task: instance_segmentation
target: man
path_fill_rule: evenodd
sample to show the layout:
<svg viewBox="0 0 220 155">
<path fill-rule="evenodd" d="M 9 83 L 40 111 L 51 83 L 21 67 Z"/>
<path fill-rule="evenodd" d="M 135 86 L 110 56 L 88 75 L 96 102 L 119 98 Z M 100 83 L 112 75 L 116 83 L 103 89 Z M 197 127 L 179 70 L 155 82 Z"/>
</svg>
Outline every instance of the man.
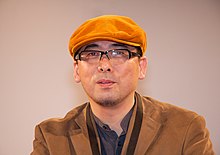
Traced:
<svg viewBox="0 0 220 155">
<path fill-rule="evenodd" d="M 74 78 L 76 82 L 81 83 L 88 97 L 89 102 L 75 108 L 71 111 L 62 119 L 51 119 L 43 122 L 36 126 L 34 145 L 34 149 L 31 155 L 106 155 L 145 155 L 213 155 L 212 145 L 209 137 L 209 133 L 205 126 L 205 120 L 200 116 L 193 112 L 168 104 L 160 102 L 149 97 L 144 97 L 136 92 L 138 80 L 144 79 L 146 74 L 147 60 L 144 54 L 146 50 L 146 37 L 145 33 L 132 19 L 123 16 L 109 15 L 94 18 L 87 21 L 78 28 L 70 38 L 69 47 L 70 52 L 74 59 Z"/>
</svg>

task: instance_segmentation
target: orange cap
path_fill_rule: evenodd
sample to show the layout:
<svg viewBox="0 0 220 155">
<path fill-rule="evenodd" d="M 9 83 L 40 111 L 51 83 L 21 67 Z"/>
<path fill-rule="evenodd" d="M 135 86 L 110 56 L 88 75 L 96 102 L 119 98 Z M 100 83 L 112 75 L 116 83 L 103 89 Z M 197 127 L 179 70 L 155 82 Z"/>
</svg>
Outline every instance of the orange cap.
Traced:
<svg viewBox="0 0 220 155">
<path fill-rule="evenodd" d="M 145 53 L 147 44 L 146 43 L 146 34 L 143 29 L 139 26 L 130 18 L 125 16 L 111 15 L 105 15 L 94 18 L 88 20 L 79 27 L 72 35 L 69 42 L 69 50 L 71 55 L 73 56 L 77 51 L 79 49 L 83 46 L 94 41 L 105 40 L 113 41 L 133 46 L 139 46 L 141 49 L 143 54 Z"/>
</svg>

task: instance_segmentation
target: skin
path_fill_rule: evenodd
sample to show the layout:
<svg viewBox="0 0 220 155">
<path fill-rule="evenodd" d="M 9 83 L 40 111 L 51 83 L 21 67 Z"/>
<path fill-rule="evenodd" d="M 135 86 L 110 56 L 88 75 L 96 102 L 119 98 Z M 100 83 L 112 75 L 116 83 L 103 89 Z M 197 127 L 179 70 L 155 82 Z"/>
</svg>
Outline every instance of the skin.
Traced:
<svg viewBox="0 0 220 155">
<path fill-rule="evenodd" d="M 74 78 L 77 83 L 81 82 L 90 102 L 91 108 L 94 114 L 104 123 L 108 124 L 112 130 L 114 130 L 119 136 L 122 131 L 120 124 L 125 115 L 130 111 L 134 104 L 134 94 L 137 86 L 138 80 L 141 80 L 145 78 L 147 66 L 147 60 L 145 56 L 140 58 L 136 57 L 129 59 L 123 64 L 113 66 L 106 56 L 104 55 L 100 61 L 96 64 L 92 64 L 92 65 L 85 61 L 74 61 Z M 87 49 L 100 50 L 102 51 L 119 48 L 128 48 L 133 52 L 137 52 L 136 48 L 130 46 L 119 44 L 115 42 L 109 41 L 96 41 L 85 46 L 80 49 L 82 50 Z"/>
</svg>

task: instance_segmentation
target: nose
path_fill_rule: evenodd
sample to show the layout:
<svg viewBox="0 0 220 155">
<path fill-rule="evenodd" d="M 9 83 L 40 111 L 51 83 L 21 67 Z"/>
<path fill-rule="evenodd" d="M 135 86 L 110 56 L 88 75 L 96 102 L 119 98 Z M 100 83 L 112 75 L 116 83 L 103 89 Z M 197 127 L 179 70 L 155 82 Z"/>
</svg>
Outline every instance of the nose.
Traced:
<svg viewBox="0 0 220 155">
<path fill-rule="evenodd" d="M 111 72 L 112 70 L 112 65 L 110 64 L 110 60 L 107 55 L 103 54 L 101 58 L 100 59 L 98 69 L 99 72 Z"/>
</svg>

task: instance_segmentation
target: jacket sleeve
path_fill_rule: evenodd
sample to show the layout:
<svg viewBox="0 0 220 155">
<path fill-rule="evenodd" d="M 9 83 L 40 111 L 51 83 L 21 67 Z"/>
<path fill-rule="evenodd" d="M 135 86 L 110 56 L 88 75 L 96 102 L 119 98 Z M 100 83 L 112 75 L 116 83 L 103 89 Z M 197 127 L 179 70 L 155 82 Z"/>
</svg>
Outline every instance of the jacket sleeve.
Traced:
<svg viewBox="0 0 220 155">
<path fill-rule="evenodd" d="M 186 155 L 215 155 L 215 153 L 214 153 L 211 141 L 210 142 L 209 132 L 206 127 L 206 124 L 204 118 L 200 116 L 196 116 L 191 122 L 186 133 L 186 138 L 185 138 L 183 154 Z"/>
<path fill-rule="evenodd" d="M 40 127 L 38 124 L 35 128 L 35 138 L 33 142 L 33 153 L 32 151 L 31 155 L 48 155 L 50 154 L 48 150 L 46 142 Z"/>
</svg>

